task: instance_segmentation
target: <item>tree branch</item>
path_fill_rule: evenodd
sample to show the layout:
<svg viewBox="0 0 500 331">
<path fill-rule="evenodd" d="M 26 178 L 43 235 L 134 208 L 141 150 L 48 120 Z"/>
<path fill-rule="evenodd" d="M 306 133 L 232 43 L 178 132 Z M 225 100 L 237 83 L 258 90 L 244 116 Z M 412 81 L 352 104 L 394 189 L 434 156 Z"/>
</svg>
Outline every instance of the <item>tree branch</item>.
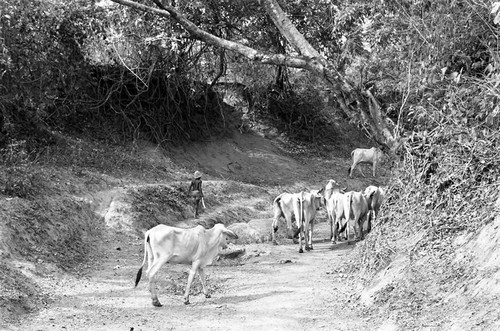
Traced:
<svg viewBox="0 0 500 331">
<path fill-rule="evenodd" d="M 128 0 L 111 0 L 115 2 L 136 9 L 157 14 L 174 20 L 184 28 L 194 38 L 212 46 L 223 48 L 241 55 L 256 63 L 305 69 L 321 78 L 331 89 L 336 98 L 341 109 L 351 118 L 360 118 L 369 125 L 373 135 L 377 141 L 388 146 L 394 145 L 396 139 L 392 130 L 387 125 L 374 96 L 369 93 L 365 97 L 323 57 L 319 54 L 295 27 L 282 10 L 276 0 L 261 0 L 268 14 L 281 33 L 287 40 L 301 55 L 296 57 L 283 54 L 278 54 L 257 50 L 239 43 L 221 38 L 202 30 L 179 12 L 172 6 L 162 4 L 159 0 L 151 0 L 160 8 L 154 8 Z M 366 101 L 366 97 L 371 100 Z"/>
<path fill-rule="evenodd" d="M 173 6 L 164 5 L 155 0 L 155 2 L 161 9 L 154 8 L 128 0 L 111 0 L 115 2 L 133 8 L 140 10 L 157 14 L 161 16 L 174 19 L 196 39 L 217 47 L 221 47 L 244 56 L 250 60 L 258 63 L 285 66 L 297 68 L 310 69 L 311 66 L 309 57 L 297 56 L 290 56 L 282 54 L 275 54 L 254 49 L 236 42 L 226 40 L 211 34 L 199 28 L 180 13 Z"/>
<path fill-rule="evenodd" d="M 280 32 L 295 49 L 301 54 L 308 57 L 320 59 L 323 64 L 326 62 L 320 54 L 311 45 L 297 29 L 295 26 L 283 11 L 279 5 L 276 0 L 264 0 L 263 3 L 267 13 L 271 18 L 275 25 L 279 30 Z"/>
</svg>

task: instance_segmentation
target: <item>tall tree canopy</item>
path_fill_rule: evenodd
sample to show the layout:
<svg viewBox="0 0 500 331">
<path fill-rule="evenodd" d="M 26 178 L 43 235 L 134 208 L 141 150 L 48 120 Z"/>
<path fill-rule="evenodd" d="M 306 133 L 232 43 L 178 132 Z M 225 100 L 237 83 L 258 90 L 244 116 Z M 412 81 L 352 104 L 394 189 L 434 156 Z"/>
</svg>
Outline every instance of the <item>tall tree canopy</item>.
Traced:
<svg viewBox="0 0 500 331">
<path fill-rule="evenodd" d="M 398 139 L 393 128 L 388 126 L 388 122 L 382 113 L 378 102 L 369 90 L 364 91 L 357 88 L 340 73 L 336 65 L 330 61 L 324 56 L 309 42 L 288 17 L 276 0 L 264 0 L 260 2 L 265 11 L 281 34 L 295 52 L 278 53 L 268 49 L 262 50 L 255 47 L 250 47 L 241 42 L 231 40 L 218 36 L 203 29 L 187 18 L 179 9 L 172 5 L 167 5 L 157 0 L 153 0 L 157 8 L 127 0 L 112 0 L 118 3 L 175 20 L 189 33 L 191 37 L 211 45 L 235 52 L 247 58 L 252 61 L 264 64 L 290 67 L 308 70 L 322 79 L 334 95 L 341 109 L 351 118 L 360 118 L 368 125 L 373 136 L 377 141 L 389 147 L 393 147 L 397 143 Z M 326 6 L 327 2 L 320 2 L 318 6 Z M 200 6 L 204 5 L 200 2 L 196 2 Z"/>
</svg>

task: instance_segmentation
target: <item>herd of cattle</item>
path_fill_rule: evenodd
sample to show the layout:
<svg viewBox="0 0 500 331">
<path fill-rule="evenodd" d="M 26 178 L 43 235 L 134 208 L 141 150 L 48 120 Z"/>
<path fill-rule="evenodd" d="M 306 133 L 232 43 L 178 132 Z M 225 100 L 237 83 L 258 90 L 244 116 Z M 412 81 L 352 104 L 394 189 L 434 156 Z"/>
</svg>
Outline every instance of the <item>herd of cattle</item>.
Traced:
<svg viewBox="0 0 500 331">
<path fill-rule="evenodd" d="M 318 210 L 325 205 L 330 225 L 330 239 L 334 245 L 339 239 L 339 233 L 345 232 L 346 241 L 350 239 L 350 221 L 354 220 L 354 236 L 360 239 L 364 239 L 364 229 L 366 221 L 366 233 L 370 232 L 373 220 L 377 215 L 385 195 L 383 188 L 375 186 L 369 186 L 362 192 L 345 192 L 335 180 L 330 179 L 326 185 L 319 190 L 313 190 L 309 192 L 291 193 L 282 193 L 273 200 L 273 221 L 272 242 L 277 244 L 275 235 L 281 216 L 286 220 L 288 236 L 299 238 L 299 253 L 303 253 L 303 242 L 305 242 L 305 250 L 313 249 L 312 240 L 315 216 Z M 352 164 L 348 171 L 351 178 L 357 165 L 363 163 L 373 164 L 373 176 L 376 177 L 376 166 L 383 161 L 383 152 L 378 148 L 374 147 L 370 149 L 356 149 L 351 152 Z M 292 235 L 292 217 L 296 222 L 296 232 Z M 358 168 L 363 177 L 363 172 Z"/>
<path fill-rule="evenodd" d="M 324 188 L 307 192 L 293 193 L 284 193 L 275 198 L 273 202 L 273 209 L 274 213 L 273 222 L 272 241 L 276 243 L 275 233 L 277 232 L 280 218 L 283 217 L 286 221 L 289 238 L 299 236 L 299 253 L 303 253 L 303 241 L 307 250 L 313 250 L 312 242 L 314 223 L 317 211 L 322 207 L 326 207 L 330 228 L 330 237 L 333 245 L 339 240 L 339 233 L 346 232 L 345 239 L 350 240 L 350 228 L 349 223 L 353 221 L 355 238 L 363 239 L 365 226 L 366 232 L 370 232 L 373 220 L 377 215 L 385 195 L 383 188 L 370 185 L 362 192 L 351 191 L 345 192 L 336 181 L 330 179 Z M 292 237 L 292 217 L 296 219 L 296 230 Z"/>
<path fill-rule="evenodd" d="M 371 228 L 371 223 L 377 215 L 384 198 L 384 189 L 374 186 L 369 186 L 362 192 L 345 192 L 336 181 L 330 179 L 322 189 L 308 192 L 293 193 L 284 193 L 275 198 L 273 202 L 273 222 L 272 241 L 276 243 L 275 235 L 281 217 L 285 218 L 289 236 L 292 236 L 292 218 L 296 221 L 296 232 L 293 236 L 299 235 L 299 253 L 303 253 L 303 240 L 307 251 L 313 249 L 312 238 L 314 223 L 317 211 L 322 207 L 326 207 L 330 226 L 330 236 L 333 244 L 339 239 L 339 233 L 346 232 L 346 240 L 350 238 L 350 222 L 354 221 L 355 234 L 358 238 L 363 239 L 363 227 L 366 219 L 368 233 Z M 205 229 L 202 225 L 189 229 L 183 229 L 160 224 L 147 231 L 144 238 L 144 255 L 143 262 L 136 276 L 135 287 L 140 282 L 144 265 L 148 260 L 148 267 L 146 271 L 149 281 L 149 289 L 153 305 L 157 307 L 162 306 L 158 298 L 156 288 L 156 276 L 161 267 L 166 263 L 177 264 L 190 264 L 191 266 L 184 295 L 184 303 L 189 305 L 189 291 L 194 277 L 198 272 L 205 297 L 210 297 L 206 285 L 206 279 L 203 267 L 211 264 L 221 248 L 225 248 L 227 244 L 227 239 L 238 239 L 237 235 L 222 224 L 216 224 L 212 229 Z M 373 176 L 375 176 L 376 167 L 383 157 L 382 152 L 377 148 L 357 149 L 351 153 L 353 163 L 348 172 L 351 177 L 355 167 L 361 163 L 373 163 Z"/>
</svg>

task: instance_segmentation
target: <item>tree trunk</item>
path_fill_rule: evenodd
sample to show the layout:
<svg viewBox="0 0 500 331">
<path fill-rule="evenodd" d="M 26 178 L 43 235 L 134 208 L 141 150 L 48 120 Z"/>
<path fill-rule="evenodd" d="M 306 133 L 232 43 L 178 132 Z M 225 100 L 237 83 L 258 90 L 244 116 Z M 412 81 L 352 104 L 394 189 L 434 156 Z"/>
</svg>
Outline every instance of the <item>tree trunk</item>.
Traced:
<svg viewBox="0 0 500 331">
<path fill-rule="evenodd" d="M 211 45 L 235 52 L 257 63 L 306 69 L 321 78 L 330 89 L 336 98 L 341 109 L 348 117 L 366 123 L 369 127 L 374 140 L 381 144 L 391 148 L 397 145 L 398 137 L 395 137 L 394 132 L 387 124 L 386 118 L 382 113 L 379 105 L 374 96 L 368 91 L 362 92 L 355 88 L 324 58 L 317 52 L 296 28 L 283 11 L 276 0 L 261 0 L 266 11 L 280 32 L 299 54 L 295 55 L 275 54 L 254 49 L 245 45 L 215 36 L 199 28 L 185 17 L 172 6 L 164 5 L 158 0 L 152 0 L 160 9 L 154 8 L 128 0 L 111 0 L 117 3 L 173 19 L 177 22 L 196 39 Z"/>
</svg>

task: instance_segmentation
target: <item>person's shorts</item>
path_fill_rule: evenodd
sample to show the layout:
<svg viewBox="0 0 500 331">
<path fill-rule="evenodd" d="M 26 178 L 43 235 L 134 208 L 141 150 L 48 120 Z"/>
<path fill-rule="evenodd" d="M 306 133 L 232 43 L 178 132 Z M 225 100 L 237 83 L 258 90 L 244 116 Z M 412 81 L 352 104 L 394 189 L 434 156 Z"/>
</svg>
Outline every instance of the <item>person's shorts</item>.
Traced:
<svg viewBox="0 0 500 331">
<path fill-rule="evenodd" d="M 190 196 L 196 200 L 201 200 L 202 196 L 201 192 L 196 190 L 197 191 L 194 191 L 190 192 Z"/>
</svg>

